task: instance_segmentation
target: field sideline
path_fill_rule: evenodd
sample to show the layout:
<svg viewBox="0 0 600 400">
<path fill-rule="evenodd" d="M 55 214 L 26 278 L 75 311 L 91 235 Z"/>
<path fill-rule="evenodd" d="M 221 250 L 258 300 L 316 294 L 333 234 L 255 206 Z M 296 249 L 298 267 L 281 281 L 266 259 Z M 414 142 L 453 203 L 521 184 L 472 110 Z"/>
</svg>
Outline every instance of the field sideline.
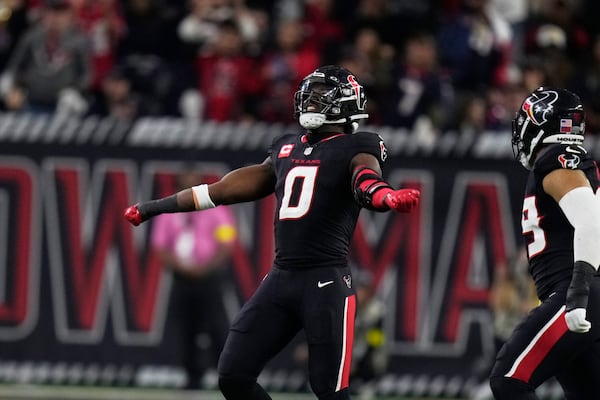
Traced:
<svg viewBox="0 0 600 400">
<path fill-rule="evenodd" d="M 83 386 L 74 387 L 60 386 L 30 385 L 20 385 L 0 384 L 0 399 L 5 400 L 223 400 L 222 396 L 216 391 L 187 391 L 156 389 L 118 388 L 87 387 Z M 314 400 L 315 396 L 308 394 L 300 394 L 269 392 L 274 400 Z M 433 398 L 379 397 L 373 400 L 434 400 Z M 444 400 L 461 400 L 446 398 Z"/>
</svg>

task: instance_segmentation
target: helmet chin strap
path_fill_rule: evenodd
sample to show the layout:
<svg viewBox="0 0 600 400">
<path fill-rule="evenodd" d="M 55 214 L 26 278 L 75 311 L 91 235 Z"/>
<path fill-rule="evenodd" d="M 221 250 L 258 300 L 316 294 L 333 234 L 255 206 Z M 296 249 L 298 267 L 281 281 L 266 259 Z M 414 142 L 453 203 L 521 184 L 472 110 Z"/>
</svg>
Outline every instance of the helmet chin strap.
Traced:
<svg viewBox="0 0 600 400">
<path fill-rule="evenodd" d="M 310 130 L 316 129 L 320 127 L 324 124 L 326 120 L 326 115 L 319 113 L 315 113 L 308 112 L 302 113 L 299 117 L 299 124 L 304 128 Z"/>
</svg>

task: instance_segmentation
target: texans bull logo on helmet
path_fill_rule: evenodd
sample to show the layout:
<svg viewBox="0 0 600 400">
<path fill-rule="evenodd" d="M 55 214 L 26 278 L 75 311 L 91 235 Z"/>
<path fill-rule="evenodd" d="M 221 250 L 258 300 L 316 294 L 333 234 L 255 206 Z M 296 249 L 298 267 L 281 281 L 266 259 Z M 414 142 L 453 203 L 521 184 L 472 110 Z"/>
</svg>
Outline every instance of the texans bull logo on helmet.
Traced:
<svg viewBox="0 0 600 400">
<path fill-rule="evenodd" d="M 553 105 L 558 99 L 558 92 L 548 90 L 540 93 L 538 96 L 529 96 L 523 103 L 522 108 L 529 118 L 534 124 L 539 125 L 546 123 L 548 120 L 547 115 L 553 111 Z"/>
<path fill-rule="evenodd" d="M 366 99 L 366 95 L 365 97 L 363 86 L 359 84 L 354 76 L 355 75 L 348 75 L 347 79 L 349 83 L 354 91 L 356 97 L 356 101 L 357 109 L 361 111 L 365 110 Z"/>
</svg>

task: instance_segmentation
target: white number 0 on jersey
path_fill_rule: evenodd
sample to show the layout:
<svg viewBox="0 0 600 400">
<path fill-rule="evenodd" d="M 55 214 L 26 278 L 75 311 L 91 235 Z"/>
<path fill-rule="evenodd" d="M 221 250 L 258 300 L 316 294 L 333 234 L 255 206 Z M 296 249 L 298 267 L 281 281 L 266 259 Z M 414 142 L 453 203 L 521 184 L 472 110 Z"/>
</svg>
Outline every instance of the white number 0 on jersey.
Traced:
<svg viewBox="0 0 600 400">
<path fill-rule="evenodd" d="M 279 219 L 297 219 L 303 217 L 309 210 L 312 203 L 316 178 L 318 170 L 318 166 L 298 166 L 291 169 L 288 173 L 285 179 L 282 203 L 279 212 Z M 299 195 L 293 197 L 298 198 L 297 205 L 290 205 L 294 188 L 299 185 L 294 185 L 299 178 L 302 182 Z"/>
</svg>

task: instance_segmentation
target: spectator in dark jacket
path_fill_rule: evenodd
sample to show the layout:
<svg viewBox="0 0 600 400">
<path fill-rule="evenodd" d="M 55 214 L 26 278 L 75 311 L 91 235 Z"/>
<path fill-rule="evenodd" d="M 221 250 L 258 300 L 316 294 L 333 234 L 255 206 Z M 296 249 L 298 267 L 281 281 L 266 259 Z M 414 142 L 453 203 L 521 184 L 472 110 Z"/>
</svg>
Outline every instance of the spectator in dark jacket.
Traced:
<svg viewBox="0 0 600 400">
<path fill-rule="evenodd" d="M 83 95 L 90 85 L 91 67 L 85 37 L 73 22 L 72 11 L 68 0 L 47 0 L 44 7 L 41 23 L 32 27 L 19 42 L 5 70 L 3 80 L 3 93 L 7 99 L 20 101 L 8 101 L 6 105 L 8 109 L 41 112 L 66 111 L 81 114 L 86 110 L 87 105 Z"/>
</svg>

